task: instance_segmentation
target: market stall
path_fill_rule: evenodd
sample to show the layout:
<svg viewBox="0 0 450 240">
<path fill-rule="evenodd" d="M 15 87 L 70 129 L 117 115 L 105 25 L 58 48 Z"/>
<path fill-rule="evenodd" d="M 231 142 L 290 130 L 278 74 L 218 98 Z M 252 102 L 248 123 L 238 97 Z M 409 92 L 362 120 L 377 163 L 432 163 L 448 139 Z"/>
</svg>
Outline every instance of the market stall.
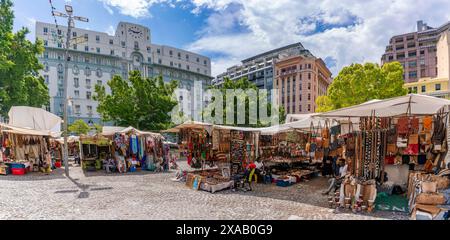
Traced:
<svg viewBox="0 0 450 240">
<path fill-rule="evenodd" d="M 0 175 L 6 175 L 11 173 L 14 175 L 23 175 L 29 172 L 36 172 L 41 171 L 45 173 L 50 173 L 52 166 L 51 156 L 49 151 L 50 147 L 50 139 L 52 134 L 49 132 L 23 128 L 5 124 L 0 124 L 0 139 L 2 146 L 0 153 Z"/>
<path fill-rule="evenodd" d="M 111 140 L 111 154 L 109 157 L 108 167 L 107 171 L 110 171 L 110 167 L 114 170 L 116 170 L 121 173 L 132 172 L 139 170 L 156 171 L 167 171 L 169 167 L 169 161 L 170 147 L 164 145 L 164 139 L 161 134 L 157 133 L 142 131 L 136 129 L 132 127 L 125 128 L 115 127 L 104 127 L 102 135 Z"/>
<path fill-rule="evenodd" d="M 111 141 L 107 138 L 100 135 L 96 135 L 94 136 L 80 136 L 79 141 L 79 146 L 81 165 L 83 170 L 90 171 L 94 171 L 101 170 L 104 162 L 107 160 L 111 152 Z"/>
</svg>

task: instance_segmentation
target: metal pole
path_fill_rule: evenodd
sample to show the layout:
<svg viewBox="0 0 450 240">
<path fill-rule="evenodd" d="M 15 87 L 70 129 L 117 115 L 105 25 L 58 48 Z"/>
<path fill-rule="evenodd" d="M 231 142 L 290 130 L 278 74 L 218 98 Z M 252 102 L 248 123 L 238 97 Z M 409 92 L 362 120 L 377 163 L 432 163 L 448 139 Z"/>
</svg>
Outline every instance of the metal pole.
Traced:
<svg viewBox="0 0 450 240">
<path fill-rule="evenodd" d="M 64 136 L 64 144 L 63 157 L 65 169 L 65 173 L 67 177 L 69 176 L 68 155 L 68 105 L 69 101 L 68 94 L 68 76 L 69 54 L 69 50 L 71 31 L 73 21 L 72 16 L 73 15 L 69 15 L 68 20 L 68 26 L 66 43 L 65 48 L 65 60 L 64 81 L 63 85 L 64 89 L 64 120 L 63 124 Z"/>
</svg>

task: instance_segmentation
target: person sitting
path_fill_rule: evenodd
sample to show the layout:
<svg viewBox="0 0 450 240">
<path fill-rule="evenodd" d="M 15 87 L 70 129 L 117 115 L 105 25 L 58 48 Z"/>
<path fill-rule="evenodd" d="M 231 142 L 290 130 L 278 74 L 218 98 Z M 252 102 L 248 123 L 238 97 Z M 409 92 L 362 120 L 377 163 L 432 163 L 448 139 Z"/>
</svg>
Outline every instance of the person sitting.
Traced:
<svg viewBox="0 0 450 240">
<path fill-rule="evenodd" d="M 346 159 L 340 159 L 339 166 L 339 174 L 333 178 L 330 178 L 328 182 L 330 183 L 329 188 L 328 187 L 327 191 L 323 192 L 324 195 L 328 195 L 331 191 L 332 189 L 336 190 L 339 185 L 340 185 L 347 174 L 348 166 L 345 160 Z"/>
<path fill-rule="evenodd" d="M 103 164 L 105 169 L 107 173 L 111 173 L 111 172 L 115 171 L 116 167 L 114 161 L 111 157 L 107 157 L 109 158 L 105 159 L 104 164 Z"/>
</svg>

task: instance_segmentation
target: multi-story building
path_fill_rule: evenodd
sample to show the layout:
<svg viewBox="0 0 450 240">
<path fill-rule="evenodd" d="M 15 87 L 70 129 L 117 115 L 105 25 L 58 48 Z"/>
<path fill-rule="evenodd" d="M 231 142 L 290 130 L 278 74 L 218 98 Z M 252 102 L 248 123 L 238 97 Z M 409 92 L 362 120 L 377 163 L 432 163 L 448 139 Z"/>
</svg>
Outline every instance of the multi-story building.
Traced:
<svg viewBox="0 0 450 240">
<path fill-rule="evenodd" d="M 109 93 L 107 82 L 115 75 L 120 75 L 124 78 L 128 78 L 129 70 L 139 70 L 144 77 L 163 76 L 164 81 L 176 80 L 180 82 L 180 88 L 186 90 L 188 96 L 183 98 L 178 90 L 180 105 L 191 110 L 187 115 L 195 115 L 203 103 L 203 91 L 190 91 L 196 83 L 204 87 L 211 82 L 211 63 L 209 58 L 201 55 L 168 46 L 152 44 L 150 29 L 144 26 L 124 22 L 120 22 L 113 37 L 105 33 L 76 28 L 72 30 L 72 39 L 81 37 L 81 41 L 70 46 L 69 54 L 70 58 L 68 76 L 68 93 L 71 105 L 69 109 L 69 124 L 77 119 L 82 119 L 88 122 L 98 123 L 102 120 L 96 110 L 98 103 L 92 99 L 94 92 L 95 84 L 104 85 Z M 40 73 L 44 78 L 49 88 L 50 96 L 50 111 L 58 115 L 63 115 L 64 91 L 63 85 L 64 75 L 64 45 L 67 28 L 46 23 L 36 22 L 36 36 L 44 42 L 45 52 L 38 58 L 45 67 Z"/>
<path fill-rule="evenodd" d="M 408 89 L 408 93 L 413 93 L 432 96 L 442 98 L 449 98 L 450 96 L 449 85 L 449 79 L 447 78 L 423 78 L 416 82 L 406 83 L 404 84 L 404 88 Z"/>
<path fill-rule="evenodd" d="M 296 55 L 279 60 L 275 64 L 275 74 L 274 88 L 278 90 L 279 102 L 280 106 L 283 106 L 287 114 L 297 114 L 314 113 L 316 109 L 316 104 L 315 102 L 318 96 L 326 95 L 328 87 L 332 81 L 331 76 L 332 74 L 322 59 L 311 56 L 300 56 Z"/>
<path fill-rule="evenodd" d="M 273 89 L 273 80 L 274 64 L 276 60 L 281 58 L 285 56 L 297 55 L 308 56 L 313 56 L 309 51 L 305 49 L 301 43 L 296 43 L 291 45 L 286 46 L 263 53 L 247 59 L 243 60 L 241 65 L 238 65 L 228 68 L 226 72 L 219 75 L 213 80 L 212 84 L 219 85 L 223 83 L 225 78 L 229 78 L 231 80 L 237 80 L 241 78 L 246 77 L 260 89 L 265 89 L 269 90 Z M 270 102 L 271 97 L 270 90 L 268 93 Z"/>
<path fill-rule="evenodd" d="M 450 29 L 450 22 L 443 25 L 438 28 L 433 28 L 428 26 L 422 21 L 417 21 L 417 31 L 409 33 L 398 35 L 391 38 L 382 57 L 382 64 L 389 62 L 398 61 L 404 66 L 404 79 L 406 83 L 418 81 L 421 78 L 433 78 L 437 76 L 438 69 L 437 68 L 437 49 L 436 45 L 439 39 L 440 34 Z"/>
<path fill-rule="evenodd" d="M 450 72 L 450 31 L 448 30 L 441 33 L 436 44 L 437 72 L 437 77 L 433 78 L 421 78 L 418 82 L 404 83 L 404 88 L 408 89 L 408 93 L 415 93 L 433 96 L 443 98 L 449 98 L 450 96 L 449 86 Z"/>
</svg>

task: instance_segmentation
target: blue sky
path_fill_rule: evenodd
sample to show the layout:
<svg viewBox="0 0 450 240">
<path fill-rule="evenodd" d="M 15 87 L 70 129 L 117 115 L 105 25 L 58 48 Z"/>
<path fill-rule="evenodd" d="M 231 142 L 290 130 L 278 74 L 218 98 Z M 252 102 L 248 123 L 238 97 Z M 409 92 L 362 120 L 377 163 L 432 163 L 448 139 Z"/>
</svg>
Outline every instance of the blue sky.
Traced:
<svg viewBox="0 0 450 240">
<path fill-rule="evenodd" d="M 209 56 L 212 60 L 212 69 L 213 75 L 219 74 L 244 59 L 271 49 L 294 43 L 299 41 L 316 56 L 323 59 L 335 76 L 342 67 L 357 62 L 379 62 L 388 41 L 392 35 L 415 31 L 416 20 L 423 20 L 431 26 L 437 27 L 450 20 L 450 1 L 445 0 L 310 0 L 141 0 L 52 0 L 57 9 L 63 10 L 67 1 L 73 5 L 76 14 L 90 18 L 90 23 L 77 23 L 77 27 L 112 33 L 119 21 L 126 21 L 141 24 L 150 28 L 152 33 L 152 42 L 181 48 Z M 53 22 L 48 0 L 14 0 L 16 18 L 14 27 L 28 26 L 32 32 L 29 39 L 34 39 L 34 21 Z M 60 24 L 65 20 L 59 19 Z"/>
</svg>

